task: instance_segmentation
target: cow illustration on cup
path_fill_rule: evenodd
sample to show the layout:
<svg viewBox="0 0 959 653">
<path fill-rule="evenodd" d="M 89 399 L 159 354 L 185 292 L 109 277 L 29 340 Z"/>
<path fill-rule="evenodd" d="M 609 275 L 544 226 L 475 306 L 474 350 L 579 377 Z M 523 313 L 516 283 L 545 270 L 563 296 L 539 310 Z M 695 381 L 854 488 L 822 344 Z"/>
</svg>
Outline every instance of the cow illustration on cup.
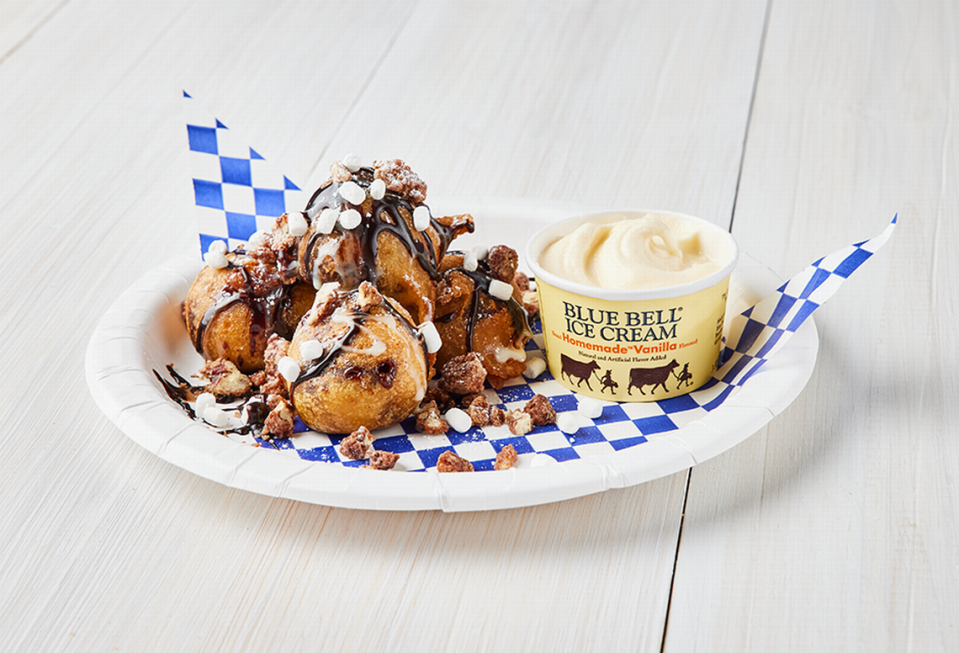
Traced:
<svg viewBox="0 0 959 653">
<path fill-rule="evenodd" d="M 593 374 L 599 371 L 599 365 L 594 359 L 587 362 L 581 361 L 570 357 L 561 353 L 561 378 L 567 377 L 571 384 L 574 378 L 578 379 L 577 384 L 577 389 L 584 381 L 589 390 L 592 391 L 589 381 Z"/>
<path fill-rule="evenodd" d="M 651 368 L 632 368 L 630 371 L 630 378 L 628 388 L 629 396 L 634 387 L 638 388 L 641 395 L 646 395 L 642 388 L 647 385 L 651 385 L 650 394 L 654 394 L 657 387 L 662 386 L 664 393 L 669 391 L 666 386 L 666 382 L 670 377 L 674 369 L 678 367 L 679 363 L 674 358 L 669 364 Z"/>
</svg>

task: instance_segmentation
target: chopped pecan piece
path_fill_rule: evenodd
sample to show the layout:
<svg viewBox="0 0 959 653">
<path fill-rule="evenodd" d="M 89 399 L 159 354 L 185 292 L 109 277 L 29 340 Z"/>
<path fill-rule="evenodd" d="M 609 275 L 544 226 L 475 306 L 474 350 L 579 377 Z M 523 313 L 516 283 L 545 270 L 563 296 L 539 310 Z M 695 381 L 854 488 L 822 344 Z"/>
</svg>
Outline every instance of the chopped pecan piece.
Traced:
<svg viewBox="0 0 959 653">
<path fill-rule="evenodd" d="M 504 425 L 507 420 L 507 415 L 506 411 L 498 407 L 494 406 L 490 408 L 489 415 L 489 425 L 496 427 Z"/>
<path fill-rule="evenodd" d="M 370 455 L 370 461 L 368 465 L 362 466 L 365 468 L 381 470 L 388 470 L 393 468 L 400 457 L 399 454 L 380 450 L 374 450 Z"/>
<path fill-rule="evenodd" d="M 490 268 L 490 272 L 492 277 L 506 283 L 511 283 L 516 273 L 518 262 L 518 253 L 513 249 L 504 245 L 495 245 L 489 248 L 487 258 L 487 262 Z"/>
<path fill-rule="evenodd" d="M 383 302 L 383 297 L 373 284 L 367 281 L 360 283 L 358 295 L 356 300 L 357 308 L 363 311 L 368 312 L 370 308 Z"/>
<path fill-rule="evenodd" d="M 279 360 L 287 356 L 290 345 L 289 341 L 274 333 L 268 338 L 266 347 L 264 353 L 264 369 L 267 373 L 276 372 Z"/>
<path fill-rule="evenodd" d="M 481 358 L 476 352 L 469 352 L 451 359 L 444 364 L 439 371 L 442 376 L 439 382 L 441 388 L 449 393 L 460 395 L 478 393 L 482 391 L 487 374 Z"/>
<path fill-rule="evenodd" d="M 513 281 L 514 286 L 521 291 L 528 291 L 531 289 L 529 277 L 523 271 L 517 270 L 514 276 Z"/>
<path fill-rule="evenodd" d="M 217 396 L 237 397 L 245 395 L 251 390 L 252 386 L 250 379 L 237 368 L 235 364 L 223 357 L 206 363 L 204 367 L 198 373 L 211 381 L 206 390 Z"/>
<path fill-rule="evenodd" d="M 473 426 L 483 427 L 489 424 L 491 419 L 491 405 L 485 395 L 482 394 L 473 395 L 471 400 L 468 404 L 464 403 L 466 406 L 466 411 L 469 415 L 472 421 Z"/>
<path fill-rule="evenodd" d="M 415 204 L 423 202 L 426 197 L 427 187 L 425 183 L 406 163 L 399 159 L 374 162 L 374 178 L 383 180 L 388 190 L 401 196 L 405 197 Z"/>
<path fill-rule="evenodd" d="M 454 406 L 455 402 L 451 396 L 444 390 L 435 385 L 428 387 L 424 397 L 424 403 L 431 401 L 435 402 L 440 412 L 445 412 Z"/>
<path fill-rule="evenodd" d="M 537 293 L 535 290 L 526 290 L 521 292 L 520 303 L 526 311 L 529 317 L 536 315 L 539 311 L 539 301 Z"/>
<path fill-rule="evenodd" d="M 508 444 L 499 451 L 494 462 L 494 470 L 506 470 L 512 468 L 515 464 L 517 460 L 517 453 L 514 446 L 512 444 Z"/>
<path fill-rule="evenodd" d="M 426 404 L 421 406 L 421 409 L 416 418 L 416 427 L 418 431 L 428 435 L 441 435 L 446 433 L 449 427 L 447 422 L 441 416 L 435 401 L 431 401 Z"/>
<path fill-rule="evenodd" d="M 448 450 L 439 455 L 437 462 L 436 468 L 439 473 L 449 473 L 470 472 L 474 471 L 473 465 L 467 460 L 459 456 L 452 451 Z"/>
<path fill-rule="evenodd" d="M 361 427 L 342 440 L 339 449 L 342 454 L 352 460 L 361 460 L 367 458 L 373 450 L 372 444 L 374 437 L 371 433 L 365 426 Z"/>
<path fill-rule="evenodd" d="M 335 161 L 330 166 L 330 174 L 333 181 L 342 183 L 350 180 L 352 176 L 352 173 L 344 163 L 340 161 Z"/>
<path fill-rule="evenodd" d="M 282 398 L 278 398 L 269 414 L 264 422 L 263 435 L 272 435 L 281 438 L 287 438 L 291 436 L 293 432 L 294 422 L 294 412 L 292 407 L 289 402 Z"/>
<path fill-rule="evenodd" d="M 524 406 L 523 411 L 530 415 L 533 425 L 540 426 L 555 423 L 556 417 L 556 413 L 548 398 L 540 394 L 535 394 Z"/>
<path fill-rule="evenodd" d="M 532 429 L 533 425 L 531 416 L 523 410 L 513 410 L 506 418 L 507 425 L 511 433 L 515 435 L 524 435 Z"/>
</svg>

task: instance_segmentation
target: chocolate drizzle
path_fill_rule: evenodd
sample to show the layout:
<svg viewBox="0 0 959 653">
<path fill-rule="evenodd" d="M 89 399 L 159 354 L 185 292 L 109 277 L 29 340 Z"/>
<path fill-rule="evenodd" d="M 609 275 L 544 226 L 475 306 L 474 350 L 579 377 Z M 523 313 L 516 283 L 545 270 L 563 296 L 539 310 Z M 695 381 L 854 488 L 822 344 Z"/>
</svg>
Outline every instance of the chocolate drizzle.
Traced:
<svg viewBox="0 0 959 653">
<path fill-rule="evenodd" d="M 265 292 L 255 292 L 256 288 L 245 265 L 230 260 L 227 269 L 234 271 L 242 277 L 243 287 L 235 288 L 229 284 L 220 291 L 213 303 L 204 313 L 196 327 L 195 331 L 191 329 L 192 341 L 197 352 L 203 355 L 203 338 L 208 327 L 219 314 L 235 304 L 240 303 L 247 307 L 251 312 L 250 351 L 256 351 L 256 339 L 260 336 L 267 337 L 274 332 L 277 322 L 277 317 L 284 304 L 290 301 L 292 285 L 286 285 L 279 281 Z M 245 257 L 241 249 L 234 254 L 243 257 L 244 262 L 254 260 Z"/>
<path fill-rule="evenodd" d="M 355 228 L 347 231 L 339 223 L 333 228 L 345 236 L 349 234 L 357 238 L 364 260 L 359 264 L 365 275 L 362 279 L 376 283 L 379 272 L 376 265 L 380 234 L 387 233 L 394 235 L 434 281 L 439 277 L 439 264 L 450 243 L 460 230 L 473 231 L 472 221 L 466 220 L 447 226 L 430 216 L 430 225 L 439 238 L 439 246 L 425 233 L 417 233 L 402 215 L 401 209 L 411 216 L 416 207 L 404 197 L 388 190 L 382 199 L 376 200 L 369 198 L 361 205 L 353 205 L 336 197 L 341 183 L 329 181 L 314 192 L 307 204 L 306 211 L 308 215 L 318 216 L 323 209 L 354 207 L 361 211 L 361 224 Z M 300 272 L 305 281 L 312 282 L 311 275 L 315 265 L 315 248 L 322 234 L 314 229 L 306 248 L 300 250 Z M 374 168 L 362 168 L 351 176 L 351 180 L 366 190 L 374 179 Z"/>
<path fill-rule="evenodd" d="M 371 315 L 367 312 L 355 310 L 349 314 L 350 321 L 349 328 L 341 335 L 337 337 L 323 355 L 311 362 L 307 369 L 303 371 L 291 385 L 289 393 L 292 400 L 296 389 L 300 384 L 316 378 L 323 374 L 342 351 L 344 347 L 348 346 L 360 332 L 362 326 Z M 386 299 L 379 305 L 396 318 L 399 323 L 404 326 L 413 338 L 419 343 L 424 355 L 424 360 L 428 360 L 428 354 L 422 337 L 409 320 Z M 371 373 L 386 388 L 392 387 L 396 372 L 396 364 L 390 360 L 378 363 Z M 360 378 L 362 370 L 355 366 L 345 371 L 346 378 Z"/>
<path fill-rule="evenodd" d="M 480 308 L 480 291 L 491 300 L 505 305 L 513 321 L 514 329 L 517 334 L 524 334 L 526 338 L 531 337 L 532 333 L 529 325 L 528 314 L 524 307 L 511 296 L 506 301 L 493 296 L 489 290 L 492 278 L 487 261 L 479 261 L 476 270 L 469 270 L 463 267 L 456 267 L 448 269 L 444 273 L 455 271 L 471 279 L 474 285 L 474 292 L 472 293 L 469 317 L 467 324 L 467 338 L 466 343 L 468 351 L 474 351 L 473 341 L 476 324 L 485 315 L 481 315 Z M 448 313 L 435 321 L 440 322 L 448 322 L 452 320 L 454 313 Z M 458 255 L 462 252 L 450 252 Z"/>
</svg>

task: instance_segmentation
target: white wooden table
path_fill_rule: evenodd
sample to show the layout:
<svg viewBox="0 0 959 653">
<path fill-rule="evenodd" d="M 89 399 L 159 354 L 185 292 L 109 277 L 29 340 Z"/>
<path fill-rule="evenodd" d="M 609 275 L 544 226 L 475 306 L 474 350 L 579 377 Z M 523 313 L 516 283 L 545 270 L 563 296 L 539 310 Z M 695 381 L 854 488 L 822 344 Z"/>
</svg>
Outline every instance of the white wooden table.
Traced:
<svg viewBox="0 0 959 653">
<path fill-rule="evenodd" d="M 952 0 L 804 0 L 642 3 L 403 0 L 344 2 L 5 0 L 0 11 L 0 239 L 3 456 L 0 460 L 0 633 L 9 651 L 411 650 L 784 651 L 943 651 L 959 649 L 959 410 L 956 253 L 959 206 L 959 10 Z M 289 174 L 315 185 L 331 160 L 351 151 L 406 159 L 442 195 L 539 198 L 604 206 L 660 207 L 695 214 L 731 228 L 744 249 L 785 277 L 836 248 L 877 234 L 897 212 L 901 223 L 891 243 L 816 314 L 821 350 L 813 379 L 792 406 L 744 443 L 685 472 L 634 487 L 531 508 L 463 514 L 351 511 L 264 497 L 215 484 L 159 460 L 130 441 L 96 409 L 83 378 L 84 349 L 101 314 L 132 281 L 174 255 L 197 251 L 179 95 L 186 88 Z"/>
</svg>

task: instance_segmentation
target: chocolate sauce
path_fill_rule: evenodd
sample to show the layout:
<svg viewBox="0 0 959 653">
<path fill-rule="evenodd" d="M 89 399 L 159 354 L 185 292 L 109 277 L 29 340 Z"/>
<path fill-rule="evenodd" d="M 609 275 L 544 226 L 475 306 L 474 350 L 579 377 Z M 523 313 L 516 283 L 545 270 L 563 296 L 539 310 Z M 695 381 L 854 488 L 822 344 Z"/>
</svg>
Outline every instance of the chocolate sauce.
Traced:
<svg viewBox="0 0 959 653">
<path fill-rule="evenodd" d="M 341 352 L 343 348 L 349 345 L 360 331 L 360 328 L 371 315 L 366 312 L 355 311 L 350 315 L 351 321 L 349 329 L 335 340 L 333 344 L 323 356 L 311 362 L 308 368 L 302 372 L 290 386 L 290 397 L 293 397 L 296 389 L 300 384 L 318 377 L 323 374 Z M 373 376 L 387 389 L 392 387 L 397 372 L 395 362 L 390 359 L 379 363 L 372 371 Z M 424 359 L 428 356 L 425 343 L 416 329 L 403 314 L 394 308 L 389 300 L 385 300 L 380 305 L 393 315 L 419 343 L 423 351 Z M 360 379 L 366 370 L 360 366 L 352 366 L 344 371 L 344 376 L 349 379 Z"/>
<path fill-rule="evenodd" d="M 493 296 L 489 290 L 492 278 L 488 264 L 484 261 L 479 261 L 476 270 L 468 270 L 462 267 L 449 268 L 446 272 L 456 271 L 470 278 L 474 284 L 469 317 L 467 324 L 467 347 L 469 351 L 474 351 L 473 342 L 475 327 L 480 318 L 487 316 L 480 314 L 480 291 L 493 301 L 506 305 L 512 319 L 515 332 L 531 337 L 532 333 L 529 326 L 528 314 L 524 307 L 511 296 L 508 300 L 503 300 Z M 435 320 L 439 322 L 450 322 L 453 318 L 453 312 Z"/>
<path fill-rule="evenodd" d="M 249 309 L 251 314 L 250 343 L 250 351 L 255 351 L 257 337 L 261 335 L 269 336 L 275 329 L 278 314 L 285 304 L 291 301 L 291 285 L 279 283 L 271 288 L 264 294 L 256 295 L 248 270 L 244 265 L 229 261 L 227 269 L 238 271 L 243 280 L 243 287 L 239 289 L 229 287 L 223 288 L 201 318 L 192 338 L 193 345 L 198 353 L 203 354 L 203 340 L 205 332 L 216 316 L 234 304 L 241 303 Z M 238 256 L 244 256 L 243 250 L 238 249 L 234 253 Z"/>
<path fill-rule="evenodd" d="M 430 216 L 430 224 L 440 240 L 438 247 L 426 233 L 417 233 L 402 216 L 400 209 L 405 210 L 411 217 L 415 206 L 404 197 L 387 190 L 381 200 L 367 200 L 372 203 L 370 210 L 363 215 L 360 225 L 351 230 L 345 230 L 338 224 L 333 228 L 345 236 L 349 233 L 358 239 L 363 258 L 359 266 L 365 273 L 364 279 L 376 283 L 379 273 L 376 265 L 380 234 L 389 233 L 395 236 L 433 280 L 438 278 L 441 259 L 458 231 L 465 227 L 469 232 L 473 231 L 472 223 L 466 220 L 447 226 Z M 347 203 L 335 197 L 342 184 L 330 181 L 317 189 L 305 207 L 308 214 L 317 215 L 325 208 L 346 208 Z M 305 281 L 312 282 L 311 275 L 315 265 L 314 252 L 316 245 L 322 234 L 314 230 L 306 248 L 301 251 L 300 272 Z M 351 181 L 366 189 L 374 179 L 374 169 L 362 168 L 351 176 Z"/>
</svg>

